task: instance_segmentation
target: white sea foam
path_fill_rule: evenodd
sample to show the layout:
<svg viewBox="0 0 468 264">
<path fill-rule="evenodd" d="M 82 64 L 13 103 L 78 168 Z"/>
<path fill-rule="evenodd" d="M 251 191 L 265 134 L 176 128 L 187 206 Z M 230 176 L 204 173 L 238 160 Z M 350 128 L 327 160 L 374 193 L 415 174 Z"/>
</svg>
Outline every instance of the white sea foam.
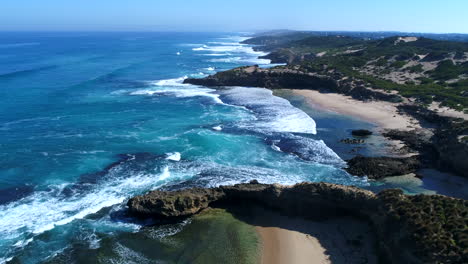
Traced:
<svg viewBox="0 0 468 264">
<path fill-rule="evenodd" d="M 212 42 L 208 42 L 208 44 L 223 45 L 231 46 L 236 45 L 240 46 L 244 46 L 247 44 L 243 44 L 238 42 L 224 42 L 218 41 L 214 41 Z"/>
<path fill-rule="evenodd" d="M 192 49 L 195 51 L 207 51 L 211 52 L 215 54 L 223 54 L 220 52 L 230 53 L 226 55 L 235 53 L 238 54 L 245 54 L 257 56 L 263 56 L 267 54 L 267 53 L 259 51 L 254 51 L 252 47 L 241 45 L 229 45 L 211 46 L 207 46 L 205 45 L 202 47 Z"/>
<path fill-rule="evenodd" d="M 282 152 L 280 148 L 274 144 L 271 145 L 271 146 L 273 150 L 280 152 Z"/>
<path fill-rule="evenodd" d="M 226 53 L 211 53 L 207 54 L 199 54 L 203 56 L 219 57 L 224 56 L 228 56 L 232 54 Z"/>
<path fill-rule="evenodd" d="M 124 264 L 147 264 L 152 263 L 154 262 L 147 258 L 142 254 L 130 248 L 126 247 L 119 243 L 116 243 L 116 245 L 113 249 L 113 251 L 117 254 L 119 258 L 112 257 L 109 261 L 109 263 Z"/>
<path fill-rule="evenodd" d="M 181 154 L 179 152 L 175 152 L 173 153 L 167 153 L 166 156 L 167 156 L 166 159 L 169 160 L 176 161 L 180 161 L 181 159 Z"/>
<path fill-rule="evenodd" d="M 222 127 L 220 126 L 215 126 L 211 128 L 216 131 L 221 131 L 222 129 Z"/>
<path fill-rule="evenodd" d="M 98 185 L 92 190 L 83 194 L 76 194 L 69 197 L 65 197 L 60 194 L 63 189 L 70 186 L 65 184 L 61 185 L 51 186 L 49 191 L 39 191 L 34 193 L 30 196 L 8 204 L 0 206 L 0 236 L 6 240 L 21 241 L 14 244 L 17 247 L 22 247 L 31 242 L 30 238 L 22 242 L 20 237 L 25 234 L 39 234 L 52 229 L 56 226 L 64 225 L 69 223 L 76 219 L 80 219 L 90 214 L 95 213 L 106 207 L 121 203 L 134 193 L 140 193 L 149 189 L 153 189 L 161 184 L 161 181 L 168 177 L 169 169 L 167 168 L 159 174 L 134 174 L 130 177 L 113 178 L 110 180 Z"/>
<path fill-rule="evenodd" d="M 150 88 L 142 89 L 131 92 L 130 95 L 147 95 L 151 96 L 156 95 L 170 94 L 176 97 L 184 98 L 191 97 L 199 96 L 208 97 L 212 98 L 216 103 L 223 104 L 222 100 L 219 98 L 219 94 L 213 93 L 217 91 L 216 90 L 189 84 L 184 84 L 183 81 L 188 77 L 186 76 L 180 78 L 161 80 L 150 83 L 155 86 Z"/>
<path fill-rule="evenodd" d="M 159 180 L 163 181 L 164 180 L 165 180 L 170 177 L 171 173 L 170 175 L 169 167 L 165 166 L 167 167 L 164 167 L 163 171 L 159 177 Z"/>
<path fill-rule="evenodd" d="M 0 48 L 14 48 L 18 47 L 31 46 L 40 45 L 40 43 L 36 42 L 26 42 L 24 43 L 18 43 L 4 44 L 0 44 Z"/>
<path fill-rule="evenodd" d="M 170 79 L 167 79 L 151 82 L 153 85 L 160 86 L 188 86 L 191 84 L 184 84 L 183 81 L 188 78 L 188 76 L 184 76 L 182 77 Z"/>
<path fill-rule="evenodd" d="M 209 62 L 213 62 L 216 63 L 220 62 L 229 63 L 234 63 L 241 62 L 242 58 L 243 57 L 225 57 L 227 58 L 211 59 L 210 58 Z"/>
<path fill-rule="evenodd" d="M 208 60 L 211 62 L 217 62 L 232 63 L 241 64 L 250 63 L 255 64 L 268 65 L 271 61 L 267 59 L 259 59 L 259 57 L 268 54 L 261 51 L 255 51 L 251 46 L 244 44 L 239 43 L 234 41 L 241 41 L 248 38 L 238 37 L 231 37 L 227 38 L 220 38 L 227 41 L 216 41 L 207 43 L 210 45 L 204 45 L 191 49 L 197 51 L 204 51 L 207 53 L 200 54 L 206 56 L 226 56 L 226 58 L 220 58 Z"/>
<path fill-rule="evenodd" d="M 254 112 L 257 118 L 255 121 L 248 121 L 239 123 L 239 127 L 253 130 L 261 132 L 290 132 L 316 134 L 316 125 L 314 120 L 301 110 L 291 105 L 287 100 L 273 95 L 271 90 L 260 88 L 254 88 L 236 87 L 222 92 L 222 98 L 225 98 L 227 103 L 246 107 Z"/>
</svg>

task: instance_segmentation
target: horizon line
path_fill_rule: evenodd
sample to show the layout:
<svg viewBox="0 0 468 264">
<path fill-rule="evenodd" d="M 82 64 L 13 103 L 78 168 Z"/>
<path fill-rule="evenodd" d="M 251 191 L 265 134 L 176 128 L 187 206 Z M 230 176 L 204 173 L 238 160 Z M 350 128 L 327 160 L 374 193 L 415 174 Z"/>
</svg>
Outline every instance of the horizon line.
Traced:
<svg viewBox="0 0 468 264">
<path fill-rule="evenodd" d="M 159 32 L 186 33 L 244 33 L 249 34 L 262 33 L 266 33 L 274 31 L 308 32 L 333 32 L 340 33 L 338 32 L 359 33 L 397 33 L 420 34 L 446 35 L 450 34 L 457 35 L 468 35 L 468 32 L 464 33 L 460 32 L 435 32 L 413 31 L 387 30 L 318 30 L 313 30 L 291 29 L 274 29 L 252 30 L 232 30 L 228 31 L 220 30 L 165 30 L 161 29 L 147 30 L 133 30 L 111 29 L 104 30 L 102 29 L 88 29 L 84 30 L 76 29 L 61 30 L 55 29 L 41 29 L 37 30 L 33 29 L 0 29 L 0 33 L 18 33 L 22 32 L 27 33 L 74 33 L 72 32 L 81 33 L 119 33 L 117 32 L 126 33 L 155 33 Z"/>
</svg>

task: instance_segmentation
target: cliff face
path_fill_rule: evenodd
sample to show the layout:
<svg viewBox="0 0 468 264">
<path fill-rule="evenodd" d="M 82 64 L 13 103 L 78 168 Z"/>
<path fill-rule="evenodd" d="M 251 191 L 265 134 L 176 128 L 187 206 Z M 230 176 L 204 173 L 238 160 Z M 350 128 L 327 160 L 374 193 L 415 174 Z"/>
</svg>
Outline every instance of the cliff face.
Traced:
<svg viewBox="0 0 468 264">
<path fill-rule="evenodd" d="M 132 198 L 127 203 L 130 213 L 137 216 L 151 217 L 168 220 L 175 220 L 181 217 L 188 217 L 210 206 L 224 204 L 234 206 L 254 204 L 262 205 L 286 214 L 307 218 L 325 218 L 345 216 L 353 216 L 368 221 L 373 227 L 376 235 L 380 241 L 378 246 L 383 258 L 389 263 L 468 263 L 468 241 L 466 220 L 468 216 L 468 201 L 436 195 L 429 196 L 425 195 L 409 196 L 398 190 L 387 190 L 377 194 L 354 187 L 323 183 L 303 183 L 290 186 L 260 184 L 253 180 L 250 184 L 241 184 L 209 189 L 196 188 L 173 192 L 153 191 L 145 195 Z"/>
</svg>

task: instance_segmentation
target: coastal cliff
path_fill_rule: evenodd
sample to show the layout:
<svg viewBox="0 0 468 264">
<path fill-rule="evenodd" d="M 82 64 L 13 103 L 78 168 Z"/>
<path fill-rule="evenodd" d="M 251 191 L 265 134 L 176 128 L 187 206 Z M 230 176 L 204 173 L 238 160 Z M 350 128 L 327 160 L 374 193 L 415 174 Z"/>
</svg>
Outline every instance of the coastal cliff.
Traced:
<svg viewBox="0 0 468 264">
<path fill-rule="evenodd" d="M 382 262 L 387 263 L 466 263 L 468 259 L 468 241 L 466 220 L 468 216 L 468 201 L 437 195 L 417 195 L 413 196 L 405 195 L 399 190 L 386 190 L 377 194 L 355 187 L 324 183 L 302 183 L 290 186 L 263 184 L 253 181 L 249 184 L 239 184 L 231 186 L 221 186 L 217 188 L 195 188 L 170 192 L 164 191 L 153 191 L 145 195 L 134 197 L 127 202 L 129 214 L 140 217 L 150 217 L 170 221 L 176 221 L 193 215 L 209 207 L 226 206 L 242 206 L 259 205 L 289 215 L 310 219 L 319 219 L 323 220 L 340 217 L 351 216 L 369 222 L 379 242 L 377 246 Z"/>
</svg>

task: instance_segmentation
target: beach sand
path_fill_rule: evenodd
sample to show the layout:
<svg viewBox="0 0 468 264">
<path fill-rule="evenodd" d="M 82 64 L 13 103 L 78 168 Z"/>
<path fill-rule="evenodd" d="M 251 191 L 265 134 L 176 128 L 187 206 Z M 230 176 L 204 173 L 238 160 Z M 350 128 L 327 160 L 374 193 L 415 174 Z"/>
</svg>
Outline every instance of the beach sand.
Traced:
<svg viewBox="0 0 468 264">
<path fill-rule="evenodd" d="M 289 230 L 276 227 L 257 227 L 257 232 L 259 233 L 262 240 L 262 255 L 261 264 L 289 263 L 294 263 L 298 264 L 307 263 L 331 263 L 329 256 L 325 253 L 326 250 L 315 237 L 296 231 Z"/>
<path fill-rule="evenodd" d="M 417 120 L 407 115 L 402 115 L 397 112 L 396 104 L 382 101 L 373 101 L 365 102 L 354 99 L 349 96 L 347 96 L 335 93 L 323 93 L 313 90 L 290 90 L 293 94 L 305 97 L 308 103 L 320 109 L 335 112 L 341 114 L 353 116 L 366 121 L 377 124 L 382 129 L 390 129 L 409 130 L 421 127 Z"/>
<path fill-rule="evenodd" d="M 309 220 L 281 215 L 275 212 L 261 207 L 254 206 L 250 208 L 243 208 L 241 214 L 233 214 L 241 217 L 243 221 L 251 225 L 255 226 L 261 240 L 261 264 L 279 264 L 292 263 L 296 264 L 309 263 L 376 263 L 377 259 L 374 250 L 375 240 L 368 224 L 350 217 L 346 217 L 337 219 Z"/>
</svg>

